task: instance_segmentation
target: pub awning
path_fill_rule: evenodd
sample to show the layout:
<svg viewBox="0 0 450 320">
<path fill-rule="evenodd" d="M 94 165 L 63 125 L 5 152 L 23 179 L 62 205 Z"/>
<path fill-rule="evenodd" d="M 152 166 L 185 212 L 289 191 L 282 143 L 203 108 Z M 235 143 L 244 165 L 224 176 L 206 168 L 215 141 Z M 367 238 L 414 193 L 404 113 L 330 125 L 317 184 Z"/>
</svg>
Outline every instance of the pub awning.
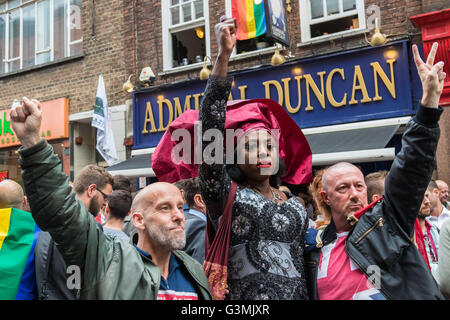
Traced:
<svg viewBox="0 0 450 320">
<path fill-rule="evenodd" d="M 113 175 L 124 175 L 130 178 L 145 177 L 155 177 L 155 174 L 152 168 L 151 154 L 139 154 L 132 157 L 126 160 L 116 164 L 107 168 L 107 171 Z"/>
<path fill-rule="evenodd" d="M 331 126 L 319 128 L 305 129 L 303 131 L 311 149 L 313 155 L 312 160 L 314 166 L 328 165 L 343 161 L 355 163 L 385 161 L 390 161 L 394 159 L 395 155 L 395 148 L 386 148 L 386 146 L 402 125 L 407 123 L 411 117 L 397 118 Z"/>
</svg>

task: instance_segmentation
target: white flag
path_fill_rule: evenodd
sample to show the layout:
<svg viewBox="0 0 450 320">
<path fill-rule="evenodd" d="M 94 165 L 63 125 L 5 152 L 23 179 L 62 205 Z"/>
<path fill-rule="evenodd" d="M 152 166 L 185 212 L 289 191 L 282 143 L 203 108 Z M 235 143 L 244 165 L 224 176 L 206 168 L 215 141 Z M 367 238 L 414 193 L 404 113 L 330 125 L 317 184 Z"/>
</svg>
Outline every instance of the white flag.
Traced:
<svg viewBox="0 0 450 320">
<path fill-rule="evenodd" d="M 102 75 L 99 76 L 98 86 L 94 108 L 93 118 L 91 125 L 97 129 L 97 141 L 96 148 L 98 151 L 107 162 L 110 166 L 118 162 L 118 158 L 115 146 L 112 128 L 108 109 L 108 105 L 104 83 Z"/>
</svg>

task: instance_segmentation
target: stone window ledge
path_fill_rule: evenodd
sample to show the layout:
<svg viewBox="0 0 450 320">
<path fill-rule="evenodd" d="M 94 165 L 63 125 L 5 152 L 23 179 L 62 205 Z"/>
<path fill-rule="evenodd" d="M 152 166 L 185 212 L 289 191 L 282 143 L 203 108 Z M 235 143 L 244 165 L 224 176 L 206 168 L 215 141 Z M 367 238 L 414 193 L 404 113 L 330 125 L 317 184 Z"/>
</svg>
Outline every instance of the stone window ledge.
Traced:
<svg viewBox="0 0 450 320">
<path fill-rule="evenodd" d="M 78 55 L 72 56 L 62 59 L 57 60 L 42 64 L 36 65 L 32 67 L 25 68 L 15 71 L 2 74 L 0 74 L 0 80 L 7 78 L 32 72 L 50 67 L 56 66 L 62 64 L 63 64 L 84 58 L 84 54 L 80 54 Z"/>
</svg>

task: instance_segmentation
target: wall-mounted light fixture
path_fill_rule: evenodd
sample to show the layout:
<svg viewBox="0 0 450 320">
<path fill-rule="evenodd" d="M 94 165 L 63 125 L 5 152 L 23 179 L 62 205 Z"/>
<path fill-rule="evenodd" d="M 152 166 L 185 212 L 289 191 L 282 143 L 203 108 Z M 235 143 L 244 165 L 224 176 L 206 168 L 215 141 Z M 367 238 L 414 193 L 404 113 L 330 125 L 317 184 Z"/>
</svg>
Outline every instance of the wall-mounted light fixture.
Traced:
<svg viewBox="0 0 450 320">
<path fill-rule="evenodd" d="M 134 90 L 134 86 L 131 81 L 131 77 L 135 74 L 131 74 L 128 79 L 123 85 L 123 91 L 127 92 L 128 93 L 132 93 Z"/>
<path fill-rule="evenodd" d="M 288 13 L 291 13 L 292 9 L 291 4 L 290 6 L 291 0 L 286 0 L 286 5 L 287 5 L 286 9 Z"/>
<path fill-rule="evenodd" d="M 385 44 L 387 41 L 387 37 L 386 35 L 381 33 L 380 30 L 379 21 L 377 17 L 375 20 L 375 31 L 370 41 L 367 39 L 367 35 L 365 33 L 366 41 L 372 46 L 377 46 Z"/>
<path fill-rule="evenodd" d="M 208 69 L 206 60 L 209 59 L 213 68 L 213 63 L 209 56 L 205 56 L 204 59 L 204 63 L 199 75 L 200 79 L 200 80 L 204 80 L 208 79 L 211 73 L 212 72 Z"/>
<path fill-rule="evenodd" d="M 283 64 L 285 62 L 285 58 L 284 56 L 280 54 L 278 47 L 277 47 L 271 59 L 271 62 L 272 66 L 275 66 Z"/>
</svg>

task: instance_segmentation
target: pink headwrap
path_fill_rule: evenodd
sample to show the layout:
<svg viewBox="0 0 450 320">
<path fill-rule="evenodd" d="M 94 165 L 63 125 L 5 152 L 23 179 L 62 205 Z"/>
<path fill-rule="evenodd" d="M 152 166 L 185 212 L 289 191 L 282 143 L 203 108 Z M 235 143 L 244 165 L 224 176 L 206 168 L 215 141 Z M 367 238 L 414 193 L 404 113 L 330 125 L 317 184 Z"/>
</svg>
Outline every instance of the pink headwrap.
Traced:
<svg viewBox="0 0 450 320">
<path fill-rule="evenodd" d="M 295 184 L 309 183 L 312 179 L 312 154 L 308 143 L 301 130 L 294 121 L 280 105 L 271 99 L 253 99 L 251 100 L 228 101 L 227 105 L 225 129 L 241 129 L 245 132 L 258 128 L 263 128 L 269 131 L 276 129 L 280 131 L 279 142 L 279 155 L 284 161 L 286 165 L 286 173 L 281 177 L 284 182 Z M 190 132 L 192 150 L 194 150 L 194 125 L 198 120 L 199 111 L 195 110 L 190 110 L 185 112 L 175 120 L 171 124 L 161 139 L 152 156 L 152 167 L 159 181 L 163 181 L 172 183 L 184 179 L 198 176 L 198 166 L 192 160 L 190 164 L 183 163 L 175 164 L 171 158 L 173 148 L 180 142 L 172 140 L 172 135 L 176 129 L 185 129 Z"/>
</svg>

